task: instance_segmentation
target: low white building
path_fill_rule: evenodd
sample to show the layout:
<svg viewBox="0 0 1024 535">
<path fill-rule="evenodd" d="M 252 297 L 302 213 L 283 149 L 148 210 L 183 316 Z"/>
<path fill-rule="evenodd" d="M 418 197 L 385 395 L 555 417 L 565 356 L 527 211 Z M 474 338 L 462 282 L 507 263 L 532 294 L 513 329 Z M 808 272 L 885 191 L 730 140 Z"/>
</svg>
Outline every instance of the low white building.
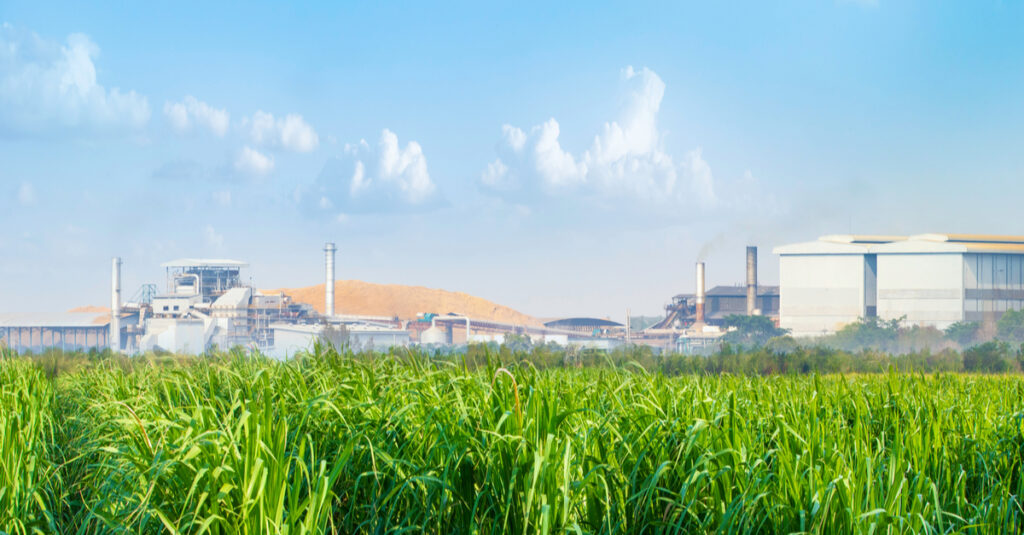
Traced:
<svg viewBox="0 0 1024 535">
<path fill-rule="evenodd" d="M 905 317 L 907 324 L 945 328 L 958 321 L 995 322 L 1007 310 L 1024 308 L 1024 237 L 956 234 L 923 234 L 908 237 L 844 235 L 824 236 L 816 241 L 776 247 L 774 253 L 780 255 L 780 326 L 791 330 L 796 337 L 828 334 L 863 317 L 894 319 Z"/>
<path fill-rule="evenodd" d="M 162 350 L 180 354 L 198 354 L 206 351 L 213 328 L 209 322 L 201 318 L 191 317 L 169 317 L 167 318 L 150 318 L 146 320 L 146 333 L 142 338 L 140 345 L 142 351 Z"/>
<path fill-rule="evenodd" d="M 410 342 L 410 335 L 408 331 L 363 323 L 340 323 L 331 325 L 338 330 L 343 326 L 347 335 L 347 345 L 356 351 L 365 350 L 385 351 L 396 346 L 408 346 Z M 270 326 L 274 334 L 274 343 L 272 348 L 267 351 L 268 355 L 274 358 L 283 359 L 293 356 L 297 353 L 311 350 L 316 342 L 324 337 L 324 324 L 299 324 L 277 323 Z"/>
</svg>

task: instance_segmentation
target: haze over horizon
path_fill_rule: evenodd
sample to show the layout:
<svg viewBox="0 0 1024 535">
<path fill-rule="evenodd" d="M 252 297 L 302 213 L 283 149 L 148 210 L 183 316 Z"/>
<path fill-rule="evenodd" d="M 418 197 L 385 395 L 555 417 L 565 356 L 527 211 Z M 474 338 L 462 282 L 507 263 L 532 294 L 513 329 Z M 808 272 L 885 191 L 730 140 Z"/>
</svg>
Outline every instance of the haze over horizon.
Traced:
<svg viewBox="0 0 1024 535">
<path fill-rule="evenodd" d="M 181 256 L 246 260 L 257 288 L 298 287 L 323 283 L 322 243 L 337 243 L 337 278 L 467 292 L 537 317 L 659 314 L 671 295 L 693 289 L 693 263 L 706 259 L 709 286 L 743 282 L 744 245 L 760 246 L 760 282 L 777 282 L 778 262 L 770 247 L 836 233 L 913 234 L 927 232 L 1024 233 L 1014 216 L 1024 189 L 1024 34 L 1024 5 L 998 2 L 892 2 L 883 0 L 744 5 L 634 3 L 624 6 L 550 4 L 414 6 L 401 5 L 227 6 L 186 3 L 159 5 L 3 3 L 0 11 L 0 312 L 51 311 L 108 303 L 110 256 L 122 256 L 125 298 L 146 281 L 164 285 L 161 263 Z"/>
</svg>

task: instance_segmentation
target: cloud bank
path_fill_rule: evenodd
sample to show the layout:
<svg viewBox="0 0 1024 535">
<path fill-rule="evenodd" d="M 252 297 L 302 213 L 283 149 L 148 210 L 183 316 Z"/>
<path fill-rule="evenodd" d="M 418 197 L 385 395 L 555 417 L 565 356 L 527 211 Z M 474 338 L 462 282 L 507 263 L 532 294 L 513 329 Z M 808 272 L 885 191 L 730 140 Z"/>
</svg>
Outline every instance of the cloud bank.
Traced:
<svg viewBox="0 0 1024 535">
<path fill-rule="evenodd" d="M 264 176 L 270 173 L 274 168 L 274 158 L 246 145 L 239 153 L 234 163 L 235 170 L 244 174 L 255 176 Z"/>
<path fill-rule="evenodd" d="M 498 194 L 531 193 L 541 192 L 549 195 L 576 194 L 619 199 L 628 198 L 648 203 L 712 207 L 718 202 L 713 175 L 699 148 L 691 151 L 678 161 L 663 149 L 663 134 L 658 130 L 657 119 L 666 86 L 656 73 L 646 68 L 638 70 L 628 67 L 622 71 L 622 78 L 628 88 L 626 103 L 618 120 L 605 123 L 588 149 L 578 156 L 564 149 L 559 142 L 560 126 L 554 117 L 526 131 L 508 124 L 502 126 L 502 136 L 497 149 L 498 157 L 483 170 L 479 180 L 485 189 Z"/>
<path fill-rule="evenodd" d="M 429 174 L 426 157 L 419 143 L 411 140 L 402 146 L 396 133 L 384 128 L 375 146 L 363 140 L 355 144 L 347 144 L 341 157 L 329 160 L 310 190 L 303 194 L 307 206 L 315 212 L 334 217 L 338 214 L 351 213 L 385 212 L 429 209 L 438 203 L 437 189 Z"/>
<path fill-rule="evenodd" d="M 185 97 L 182 102 L 165 102 L 163 112 L 174 129 L 180 132 L 188 131 L 194 125 L 205 127 L 219 137 L 224 137 L 228 130 L 229 124 L 229 113 L 224 109 L 214 108 L 190 95 Z"/>
<path fill-rule="evenodd" d="M 0 28 L 0 129 L 10 132 L 39 134 L 50 131 L 80 130 L 103 131 L 134 130 L 148 124 L 150 112 L 147 99 L 133 91 L 123 92 L 117 88 L 106 88 L 98 82 L 95 61 L 101 50 L 84 34 L 70 34 L 63 43 L 47 40 L 33 33 L 16 29 L 5 22 Z"/>
<path fill-rule="evenodd" d="M 282 118 L 275 118 L 272 114 L 261 111 L 257 111 L 251 118 L 246 121 L 251 139 L 255 144 L 271 147 L 277 147 L 296 152 L 310 152 L 316 149 L 319 144 L 319 137 L 315 130 L 298 114 L 289 114 Z"/>
</svg>

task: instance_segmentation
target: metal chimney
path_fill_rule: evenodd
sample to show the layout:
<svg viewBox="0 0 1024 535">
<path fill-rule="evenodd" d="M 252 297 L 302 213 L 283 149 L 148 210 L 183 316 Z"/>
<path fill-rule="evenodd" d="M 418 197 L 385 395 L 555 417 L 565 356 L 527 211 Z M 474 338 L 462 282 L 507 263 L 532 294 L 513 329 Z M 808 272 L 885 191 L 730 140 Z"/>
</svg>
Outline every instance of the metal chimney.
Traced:
<svg viewBox="0 0 1024 535">
<path fill-rule="evenodd" d="M 121 352 L 120 341 L 120 322 L 121 300 L 121 275 L 120 271 L 122 262 L 120 257 L 114 257 L 112 260 L 112 277 L 111 300 L 111 316 L 109 338 L 108 342 L 111 350 L 116 353 Z"/>
<path fill-rule="evenodd" d="M 335 310 L 334 294 L 335 288 L 335 256 L 336 248 L 334 242 L 327 242 L 324 247 L 325 257 L 325 269 L 326 273 L 325 288 L 325 308 L 324 315 L 328 317 L 334 316 Z"/>
<path fill-rule="evenodd" d="M 695 324 L 703 324 L 705 320 L 705 299 L 706 295 L 705 286 L 705 266 L 704 262 L 698 262 L 696 265 L 696 311 Z"/>
<path fill-rule="evenodd" d="M 631 345 L 631 313 L 629 308 L 627 308 L 626 311 L 625 340 L 627 345 Z"/>
<path fill-rule="evenodd" d="M 746 283 L 747 297 L 746 301 L 747 307 L 747 315 L 753 315 L 757 314 L 757 246 L 748 246 L 746 249 Z"/>
</svg>

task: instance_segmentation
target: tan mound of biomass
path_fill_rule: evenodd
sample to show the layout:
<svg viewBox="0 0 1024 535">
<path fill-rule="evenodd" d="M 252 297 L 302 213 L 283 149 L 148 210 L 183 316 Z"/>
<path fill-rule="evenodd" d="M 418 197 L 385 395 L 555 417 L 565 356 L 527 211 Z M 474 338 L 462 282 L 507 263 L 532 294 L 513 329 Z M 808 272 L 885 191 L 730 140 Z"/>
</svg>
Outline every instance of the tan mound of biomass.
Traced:
<svg viewBox="0 0 1024 535">
<path fill-rule="evenodd" d="M 533 317 L 481 298 L 464 293 L 414 286 L 369 283 L 356 280 L 344 280 L 335 282 L 335 313 L 340 314 L 386 316 L 397 316 L 402 319 L 415 319 L 417 314 L 433 312 L 443 315 L 450 312 L 467 315 L 471 318 L 520 325 L 541 325 L 540 321 Z M 266 293 L 282 292 L 292 297 L 294 301 L 311 304 L 321 314 L 324 310 L 324 284 L 302 288 L 261 290 Z"/>
<path fill-rule="evenodd" d="M 111 310 L 107 307 L 97 306 L 93 306 L 82 306 L 70 309 L 66 312 L 71 313 L 77 313 L 100 314 L 109 314 Z"/>
<path fill-rule="evenodd" d="M 88 305 L 86 306 L 81 306 L 69 309 L 66 313 L 75 314 L 98 314 L 93 318 L 92 323 L 99 325 L 109 322 L 110 318 L 110 308 L 100 306 Z"/>
</svg>

